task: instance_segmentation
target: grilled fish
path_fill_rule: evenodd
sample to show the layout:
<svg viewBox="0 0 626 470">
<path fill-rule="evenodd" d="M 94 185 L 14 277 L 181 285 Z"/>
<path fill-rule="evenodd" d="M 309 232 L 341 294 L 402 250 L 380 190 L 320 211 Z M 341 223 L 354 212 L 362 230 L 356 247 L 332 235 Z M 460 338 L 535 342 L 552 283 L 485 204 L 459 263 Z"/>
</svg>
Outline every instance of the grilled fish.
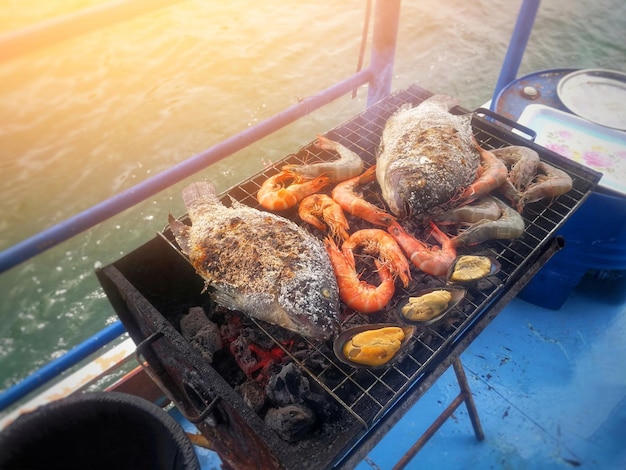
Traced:
<svg viewBox="0 0 626 470">
<path fill-rule="evenodd" d="M 480 161 L 480 155 L 472 141 L 471 115 L 456 116 L 448 112 L 454 103 L 452 98 L 442 95 L 435 95 L 414 108 L 402 108 L 389 118 L 382 133 L 381 143 L 377 153 L 376 172 L 377 180 L 381 188 L 383 198 L 393 213 L 402 218 L 412 215 L 417 216 L 431 212 L 437 213 L 450 207 L 455 196 L 475 179 Z"/>
<path fill-rule="evenodd" d="M 192 225 L 188 226 L 169 215 L 169 224 L 179 246 L 211 291 L 216 303 L 232 310 L 238 310 L 256 319 L 280 326 L 313 340 L 323 340 L 332 336 L 338 323 L 339 301 L 337 283 L 327 254 L 321 242 L 291 221 L 277 215 L 255 209 L 234 201 L 229 208 L 221 203 L 212 184 L 198 181 L 185 188 L 182 194 Z"/>
</svg>

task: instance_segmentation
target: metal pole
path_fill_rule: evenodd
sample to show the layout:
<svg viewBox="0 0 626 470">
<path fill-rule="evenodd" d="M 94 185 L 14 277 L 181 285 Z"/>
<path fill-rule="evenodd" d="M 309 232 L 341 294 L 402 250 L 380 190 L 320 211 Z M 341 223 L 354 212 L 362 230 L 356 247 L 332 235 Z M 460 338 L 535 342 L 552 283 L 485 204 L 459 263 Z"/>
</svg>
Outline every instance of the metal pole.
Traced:
<svg viewBox="0 0 626 470">
<path fill-rule="evenodd" d="M 522 58 L 528 42 L 539 6 L 541 0 L 523 0 L 509 45 L 492 98 L 490 107 L 492 111 L 495 110 L 497 97 L 502 89 L 516 78 Z"/>
<path fill-rule="evenodd" d="M 368 93 L 367 106 L 370 106 L 384 98 L 390 93 L 392 80 L 400 12 L 400 0 L 377 0 L 375 5 L 374 16 L 374 24 L 370 67 L 372 75 Z"/>
</svg>

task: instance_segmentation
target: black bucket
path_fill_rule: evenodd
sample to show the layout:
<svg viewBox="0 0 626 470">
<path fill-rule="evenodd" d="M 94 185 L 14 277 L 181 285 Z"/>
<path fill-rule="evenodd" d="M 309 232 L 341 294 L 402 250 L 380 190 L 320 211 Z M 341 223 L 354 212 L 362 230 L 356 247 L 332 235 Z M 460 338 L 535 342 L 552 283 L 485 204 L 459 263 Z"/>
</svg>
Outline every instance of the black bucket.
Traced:
<svg viewBox="0 0 626 470">
<path fill-rule="evenodd" d="M 18 418 L 0 434 L 0 470 L 27 469 L 102 469 L 199 470 L 200 466 L 192 445 L 181 426 L 165 411 L 147 400 L 129 394 L 114 392 L 94 392 L 65 398 L 43 406 Z"/>
</svg>

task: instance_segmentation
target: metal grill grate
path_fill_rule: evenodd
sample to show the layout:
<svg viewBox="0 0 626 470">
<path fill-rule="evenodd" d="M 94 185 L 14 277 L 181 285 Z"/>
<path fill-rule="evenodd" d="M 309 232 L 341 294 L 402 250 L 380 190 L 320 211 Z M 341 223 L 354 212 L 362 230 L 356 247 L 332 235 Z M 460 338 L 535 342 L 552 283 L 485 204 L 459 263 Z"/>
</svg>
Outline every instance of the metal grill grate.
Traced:
<svg viewBox="0 0 626 470">
<path fill-rule="evenodd" d="M 484 244 L 473 250 L 459 250 L 459 253 L 479 253 L 494 256 L 501 264 L 501 272 L 480 282 L 478 287 L 470 288 L 464 300 L 447 315 L 454 322 L 438 322 L 429 327 L 420 328 L 401 360 L 384 369 L 355 369 L 338 361 L 328 347 L 310 343 L 309 348 L 316 356 L 324 358 L 325 366 L 318 372 L 309 367 L 306 362 L 293 356 L 257 321 L 257 326 L 269 336 L 318 384 L 367 429 L 390 408 L 398 397 L 411 388 L 418 378 L 441 361 L 448 347 L 488 308 L 527 267 L 528 262 L 533 259 L 566 219 L 586 197 L 596 183 L 587 170 L 525 140 L 482 118 L 475 117 L 473 123 L 475 135 L 482 147 L 489 149 L 512 145 L 525 145 L 536 149 L 543 160 L 567 171 L 573 177 L 574 187 L 570 192 L 551 201 L 541 201 L 527 206 L 523 214 L 527 228 L 522 236 L 512 241 L 495 241 Z M 326 134 L 329 139 L 337 141 L 360 155 L 367 165 L 374 164 L 383 128 L 387 120 L 398 108 L 408 103 L 415 106 L 432 94 L 415 86 L 394 94 Z M 231 198 L 252 207 L 262 209 L 256 199 L 257 192 L 267 178 L 279 172 L 284 164 L 310 164 L 337 158 L 333 153 L 317 148 L 312 142 L 279 162 L 225 192 L 222 198 L 224 204 L 229 205 Z M 390 311 L 367 319 L 360 318 L 361 323 L 390 321 Z M 443 281 L 423 275 L 423 287 L 443 285 Z M 294 209 L 281 214 L 303 225 Z M 366 188 L 365 197 L 375 202 L 380 200 L 375 192 Z M 410 291 L 397 287 L 394 299 L 409 295 Z M 176 248 L 171 234 L 165 234 L 168 241 Z M 349 316 L 344 325 L 356 320 Z M 413 268 L 413 274 L 419 276 L 419 272 Z M 377 281 L 366 278 L 373 283 Z"/>
</svg>

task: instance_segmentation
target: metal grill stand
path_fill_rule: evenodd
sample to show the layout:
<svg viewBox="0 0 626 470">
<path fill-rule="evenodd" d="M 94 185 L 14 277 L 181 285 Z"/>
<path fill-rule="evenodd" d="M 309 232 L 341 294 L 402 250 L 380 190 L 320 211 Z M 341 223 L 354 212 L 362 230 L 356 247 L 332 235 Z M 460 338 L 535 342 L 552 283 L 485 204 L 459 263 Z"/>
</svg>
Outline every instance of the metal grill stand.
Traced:
<svg viewBox="0 0 626 470">
<path fill-rule="evenodd" d="M 464 401 L 477 440 L 481 441 L 485 438 L 477 411 L 465 373 L 461 362 L 460 357 L 456 357 L 452 364 L 460 388 L 460 392 L 456 397 L 397 463 L 393 468 L 397 470 L 405 468 L 413 457 L 419 452 L 428 441 L 454 412 Z"/>
</svg>

